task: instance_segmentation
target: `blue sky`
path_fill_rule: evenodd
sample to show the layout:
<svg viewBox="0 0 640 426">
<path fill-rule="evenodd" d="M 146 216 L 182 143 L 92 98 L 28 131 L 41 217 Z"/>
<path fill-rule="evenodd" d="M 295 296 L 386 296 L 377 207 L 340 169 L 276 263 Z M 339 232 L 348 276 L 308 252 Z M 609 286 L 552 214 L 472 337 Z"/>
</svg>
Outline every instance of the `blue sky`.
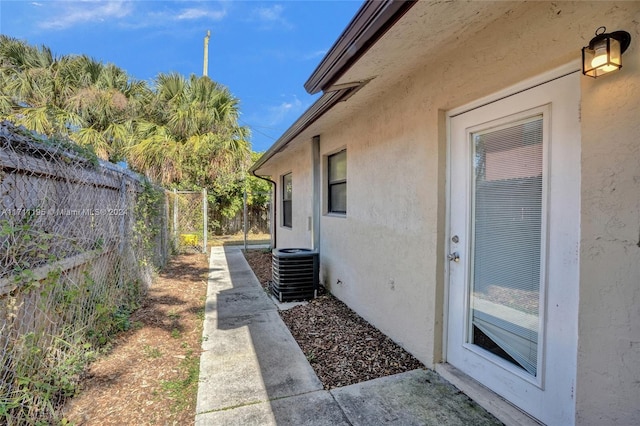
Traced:
<svg viewBox="0 0 640 426">
<path fill-rule="evenodd" d="M 307 94 L 303 84 L 361 6 L 361 0 L 307 1 L 179 1 L 133 0 L 104 1 L 90 0 L 0 0 L 0 33 L 21 39 L 31 44 L 49 46 L 55 55 L 86 54 L 105 63 L 112 63 L 124 69 L 133 78 L 150 81 L 159 73 L 178 72 L 187 76 L 191 74 L 201 75 L 203 68 L 203 43 L 207 30 L 211 30 L 208 73 L 212 79 L 227 86 L 240 101 L 241 123 L 251 128 L 253 150 L 264 152 L 317 98 Z"/>
</svg>

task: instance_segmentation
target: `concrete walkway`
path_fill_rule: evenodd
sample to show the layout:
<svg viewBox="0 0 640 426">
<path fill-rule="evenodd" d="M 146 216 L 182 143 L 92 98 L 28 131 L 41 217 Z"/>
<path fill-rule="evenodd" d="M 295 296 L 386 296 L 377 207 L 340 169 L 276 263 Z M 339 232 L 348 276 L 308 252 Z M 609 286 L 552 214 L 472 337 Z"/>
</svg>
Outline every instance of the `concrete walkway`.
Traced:
<svg viewBox="0 0 640 426">
<path fill-rule="evenodd" d="M 429 370 L 417 370 L 327 391 L 323 387 L 303 353 L 279 315 L 277 306 L 262 288 L 247 263 L 239 247 L 214 247 L 211 253 L 200 371 L 200 379 L 196 412 L 196 425 L 367 425 L 494 425 L 500 423 L 451 385 Z"/>
</svg>

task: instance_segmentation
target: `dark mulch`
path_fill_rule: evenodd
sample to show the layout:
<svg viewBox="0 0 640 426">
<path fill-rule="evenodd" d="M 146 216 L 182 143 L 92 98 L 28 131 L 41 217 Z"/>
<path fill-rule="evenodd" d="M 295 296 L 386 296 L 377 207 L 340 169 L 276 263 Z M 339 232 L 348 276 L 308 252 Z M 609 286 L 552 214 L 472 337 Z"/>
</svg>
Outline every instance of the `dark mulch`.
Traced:
<svg viewBox="0 0 640 426">
<path fill-rule="evenodd" d="M 360 382 L 424 367 L 425 366 L 381 332 L 367 322 L 331 294 L 320 291 L 320 296 L 306 304 L 279 313 L 308 359 L 326 389 L 344 386 Z M 271 279 L 271 256 L 268 250 L 249 250 L 244 255 L 264 288 L 268 290 L 268 283 Z"/>
</svg>

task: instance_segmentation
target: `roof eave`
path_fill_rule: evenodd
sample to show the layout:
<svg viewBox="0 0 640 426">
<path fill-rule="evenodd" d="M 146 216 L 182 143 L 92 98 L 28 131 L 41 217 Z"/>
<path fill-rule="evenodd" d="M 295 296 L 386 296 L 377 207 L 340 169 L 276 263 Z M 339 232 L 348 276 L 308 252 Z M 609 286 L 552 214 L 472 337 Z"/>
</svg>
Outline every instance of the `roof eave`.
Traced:
<svg viewBox="0 0 640 426">
<path fill-rule="evenodd" d="M 308 93 L 313 94 L 326 90 L 330 87 L 383 35 L 415 4 L 416 0 L 385 0 L 383 1 L 366 1 L 323 59 L 304 85 Z"/>
<path fill-rule="evenodd" d="M 311 125 L 326 112 L 332 108 L 337 103 L 345 99 L 352 92 L 347 89 L 345 90 L 339 90 L 325 93 L 319 98 L 307 109 L 263 155 L 250 167 L 249 172 L 253 173 L 260 169 L 266 162 L 278 153 L 285 149 L 287 145 Z"/>
<path fill-rule="evenodd" d="M 367 81 L 358 82 L 356 91 L 352 84 L 333 86 L 340 77 L 378 40 L 415 4 L 417 0 L 384 0 L 382 1 L 365 1 L 361 7 L 342 34 L 306 82 L 304 86 L 308 93 L 313 94 L 323 91 L 323 95 L 308 109 L 297 120 L 250 168 L 249 172 L 254 173 L 262 167 L 265 163 L 279 152 L 285 149 L 287 145 L 328 111 L 337 103 L 346 99 L 362 87 Z"/>
</svg>

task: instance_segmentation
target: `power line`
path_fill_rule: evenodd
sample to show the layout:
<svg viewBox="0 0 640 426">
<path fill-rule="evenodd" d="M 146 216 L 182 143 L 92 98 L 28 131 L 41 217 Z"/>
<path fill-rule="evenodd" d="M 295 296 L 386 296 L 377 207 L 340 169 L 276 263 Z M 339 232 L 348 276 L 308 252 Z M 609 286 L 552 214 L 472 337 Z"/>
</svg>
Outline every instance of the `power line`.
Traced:
<svg viewBox="0 0 640 426">
<path fill-rule="evenodd" d="M 277 130 L 273 128 L 262 126 L 255 126 L 248 123 L 243 120 L 239 119 L 237 120 L 242 124 L 247 126 L 252 129 L 252 131 L 268 138 L 274 141 L 278 139 L 259 130 L 258 131 L 258 127 Z"/>
</svg>

